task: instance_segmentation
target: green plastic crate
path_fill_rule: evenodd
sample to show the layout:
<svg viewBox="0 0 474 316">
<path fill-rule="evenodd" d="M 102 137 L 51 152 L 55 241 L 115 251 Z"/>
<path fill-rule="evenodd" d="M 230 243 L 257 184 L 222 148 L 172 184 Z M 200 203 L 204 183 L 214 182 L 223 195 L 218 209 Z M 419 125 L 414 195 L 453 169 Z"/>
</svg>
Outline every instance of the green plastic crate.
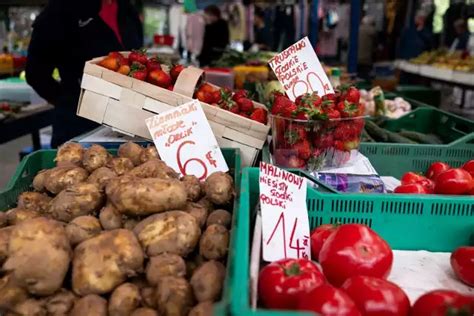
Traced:
<svg viewBox="0 0 474 316">
<path fill-rule="evenodd" d="M 368 225 L 380 234 L 394 249 L 407 250 L 450 251 L 461 245 L 469 245 L 471 236 L 474 232 L 474 198 L 465 196 L 458 197 L 431 195 L 420 196 L 388 194 L 335 194 L 318 192 L 308 185 L 307 196 L 307 202 L 309 219 L 311 230 L 319 225 L 327 223 L 359 223 Z M 258 201 L 259 191 L 258 177 L 259 173 L 259 168 L 244 168 L 241 182 L 240 207 L 237 220 L 236 248 L 232 251 L 237 261 L 231 264 L 234 268 L 231 280 L 231 298 L 230 310 L 232 315 L 256 315 L 260 316 L 297 315 L 311 315 L 313 314 L 284 311 L 276 311 L 260 309 L 252 310 L 249 301 L 250 294 L 249 287 L 249 271 L 250 251 L 255 215 L 255 207 Z"/>
<path fill-rule="evenodd" d="M 51 168 L 55 166 L 54 160 L 57 150 L 40 150 L 26 156 L 21 162 L 16 171 L 4 190 L 0 192 L 0 211 L 5 211 L 16 205 L 17 198 L 20 193 L 31 189 L 31 184 L 34 177 L 39 170 Z M 227 315 L 227 310 L 229 305 L 230 289 L 231 280 L 234 269 L 232 264 L 237 261 L 233 249 L 236 249 L 236 229 L 232 229 L 230 239 L 226 280 L 224 285 L 224 289 L 221 301 L 215 304 L 214 309 L 214 315 Z M 222 152 L 232 175 L 233 173 L 236 189 L 239 190 L 241 178 L 241 163 L 240 152 L 238 149 L 224 148 Z M 239 210 L 237 197 L 234 204 L 234 212 L 232 222 L 234 228 L 236 224 Z M 116 154 L 117 149 L 112 149 L 108 151 L 113 154 Z"/>
</svg>

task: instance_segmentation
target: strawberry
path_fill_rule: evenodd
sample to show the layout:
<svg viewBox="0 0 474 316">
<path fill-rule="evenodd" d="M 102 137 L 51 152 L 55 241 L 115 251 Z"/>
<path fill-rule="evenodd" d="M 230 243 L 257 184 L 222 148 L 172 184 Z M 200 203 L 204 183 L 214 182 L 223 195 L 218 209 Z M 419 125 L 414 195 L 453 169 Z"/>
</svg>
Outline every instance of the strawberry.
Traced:
<svg viewBox="0 0 474 316">
<path fill-rule="evenodd" d="M 289 168 L 304 168 L 306 164 L 304 160 L 299 158 L 298 156 L 290 156 L 287 162 L 288 169 Z"/>
<path fill-rule="evenodd" d="M 250 118 L 251 117 L 247 114 L 242 112 L 240 113 L 239 114 L 239 115 L 246 118 Z"/>
<path fill-rule="evenodd" d="M 358 115 L 359 111 L 358 105 L 354 103 L 350 103 L 346 100 L 338 102 L 336 107 L 339 112 L 340 112 L 342 118 L 343 117 L 354 117 Z"/>
<path fill-rule="evenodd" d="M 120 65 L 119 61 L 117 58 L 113 57 L 106 57 L 100 61 L 99 64 L 101 66 L 105 68 L 113 71 L 117 71 L 119 69 Z"/>
<path fill-rule="evenodd" d="M 334 143 L 334 137 L 332 133 L 328 133 L 326 134 L 321 134 L 314 138 L 313 143 L 315 147 L 322 149 L 324 149 L 332 147 Z"/>
<path fill-rule="evenodd" d="M 308 160 L 311 155 L 311 146 L 309 142 L 305 139 L 299 141 L 292 146 L 292 149 L 296 151 L 298 155 L 298 157 L 304 160 Z"/>
<path fill-rule="evenodd" d="M 150 71 L 148 75 L 148 82 L 163 88 L 167 88 L 172 84 L 171 79 L 171 77 L 164 71 L 160 69 L 156 69 L 151 71 Z"/>
<path fill-rule="evenodd" d="M 170 75 L 174 83 L 177 79 L 181 72 L 181 71 L 185 69 L 185 66 L 184 66 L 180 64 L 176 64 L 175 66 L 174 64 L 170 70 Z"/>
<path fill-rule="evenodd" d="M 246 90 L 237 90 L 234 94 L 232 98 L 235 101 L 239 100 L 241 98 L 247 98 L 248 96 L 248 94 Z"/>
<path fill-rule="evenodd" d="M 334 93 L 330 93 L 328 94 L 327 94 L 324 96 L 322 98 L 323 101 L 330 100 L 335 102 L 337 97 L 336 98 L 336 94 Z"/>
<path fill-rule="evenodd" d="M 359 147 L 360 141 L 359 139 L 351 139 L 353 140 L 346 141 L 343 143 L 343 147 L 345 151 L 350 151 Z"/>
<path fill-rule="evenodd" d="M 339 119 L 341 116 L 340 112 L 338 110 L 334 109 L 328 109 L 323 112 L 327 115 L 327 118 L 331 120 L 334 119 Z"/>
<path fill-rule="evenodd" d="M 307 137 L 307 132 L 305 127 L 301 125 L 292 124 L 285 132 L 284 136 L 285 140 L 288 144 L 292 145 L 296 143 L 301 140 L 305 140 Z"/>
<path fill-rule="evenodd" d="M 221 102 L 222 99 L 221 92 L 220 90 L 216 90 L 212 92 L 212 94 L 213 102 L 211 103 L 216 103 L 216 104 L 220 102 Z"/>
<path fill-rule="evenodd" d="M 348 88 L 343 95 L 343 98 L 350 103 L 358 104 L 360 100 L 360 93 L 358 89 L 352 86 Z"/>
<path fill-rule="evenodd" d="M 127 65 L 129 64 L 129 60 L 123 56 L 120 52 L 110 52 L 108 55 L 108 57 L 110 57 L 118 59 L 120 65 Z"/>
<path fill-rule="evenodd" d="M 240 113 L 240 109 L 238 104 L 234 101 L 231 99 L 232 91 L 229 90 L 231 89 L 223 88 L 220 90 L 221 96 L 221 100 L 218 105 L 222 108 L 236 114 Z M 212 96 L 212 91 L 211 94 Z"/>
<path fill-rule="evenodd" d="M 341 122 L 336 128 L 333 133 L 334 138 L 337 140 L 344 140 L 349 138 L 347 137 L 351 137 L 352 132 L 351 127 L 346 123 L 348 122 Z"/>
<path fill-rule="evenodd" d="M 217 89 L 213 87 L 213 86 L 206 82 L 205 82 L 199 87 L 198 91 L 199 90 L 212 93 L 213 92 Z"/>
<path fill-rule="evenodd" d="M 238 114 L 240 113 L 240 109 L 238 105 L 232 101 L 231 103 L 227 103 L 226 106 L 227 108 L 225 109 L 233 113 Z"/>
<path fill-rule="evenodd" d="M 125 64 L 121 65 L 117 71 L 119 73 L 124 75 L 128 75 L 130 72 L 130 66 L 129 66 Z"/>
<path fill-rule="evenodd" d="M 307 93 L 302 95 L 298 97 L 295 101 L 295 102 L 299 107 L 310 108 L 318 108 L 320 107 L 322 103 L 322 99 L 318 96 L 316 92 L 311 93 L 313 94 Z"/>
<path fill-rule="evenodd" d="M 281 115 L 284 117 L 292 117 L 295 112 L 297 111 L 297 107 L 295 103 L 292 102 L 288 97 L 276 94 L 271 110 L 271 113 L 275 115 Z"/>
<path fill-rule="evenodd" d="M 343 142 L 339 140 L 336 140 L 334 143 L 334 147 L 335 149 L 340 151 L 344 151 L 344 147 L 345 147 Z"/>
<path fill-rule="evenodd" d="M 214 98 L 213 94 L 205 91 L 199 90 L 195 93 L 195 98 L 202 102 L 210 104 L 214 103 Z"/>
<path fill-rule="evenodd" d="M 167 89 L 171 91 L 175 90 L 174 89 L 174 85 L 170 85 L 170 87 L 169 85 Z"/>
<path fill-rule="evenodd" d="M 301 111 L 296 114 L 295 119 L 302 120 L 308 120 L 310 119 L 308 113 L 305 112 L 305 111 Z"/>
<path fill-rule="evenodd" d="M 239 106 L 241 112 L 249 113 L 253 111 L 254 110 L 254 106 L 252 101 L 250 99 L 243 97 L 236 100 L 233 97 L 233 99 Z"/>
<path fill-rule="evenodd" d="M 130 77 L 143 81 L 147 78 L 147 73 L 148 75 L 146 68 L 141 64 L 134 62 L 136 63 L 132 63 L 131 68 L 131 70 L 129 74 Z"/>
<path fill-rule="evenodd" d="M 148 71 L 150 72 L 154 70 L 160 70 L 162 69 L 161 64 L 158 58 L 157 57 L 153 57 L 148 60 L 147 59 L 146 66 Z"/>
<path fill-rule="evenodd" d="M 256 108 L 252 113 L 249 118 L 255 121 L 259 122 L 263 124 L 267 124 L 267 113 L 265 109 L 261 108 Z M 242 116 L 242 113 L 241 114 Z"/>
<path fill-rule="evenodd" d="M 137 62 L 143 65 L 146 65 L 148 60 L 148 59 L 146 55 L 146 50 L 144 49 L 140 50 L 134 50 L 129 54 L 128 58 L 130 63 L 132 64 L 135 62 Z"/>
</svg>

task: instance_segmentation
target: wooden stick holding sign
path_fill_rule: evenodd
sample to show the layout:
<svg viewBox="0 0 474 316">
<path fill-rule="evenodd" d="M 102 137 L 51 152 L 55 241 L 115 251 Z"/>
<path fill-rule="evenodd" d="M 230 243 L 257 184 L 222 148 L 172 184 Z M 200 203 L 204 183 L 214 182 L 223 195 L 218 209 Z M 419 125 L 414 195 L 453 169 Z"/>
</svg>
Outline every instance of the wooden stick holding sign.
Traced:
<svg viewBox="0 0 474 316">
<path fill-rule="evenodd" d="M 203 181 L 211 174 L 218 171 L 226 172 L 229 170 L 199 101 L 194 100 L 180 106 L 164 112 L 158 115 L 151 117 L 146 120 L 146 124 L 160 156 L 169 166 L 182 175 L 193 175 Z"/>
<path fill-rule="evenodd" d="M 283 86 L 289 98 L 293 101 L 299 96 L 303 94 L 317 92 L 320 97 L 329 93 L 334 93 L 333 88 L 308 38 L 305 37 L 274 57 L 269 61 L 269 65 L 275 73 L 278 79 Z"/>
</svg>

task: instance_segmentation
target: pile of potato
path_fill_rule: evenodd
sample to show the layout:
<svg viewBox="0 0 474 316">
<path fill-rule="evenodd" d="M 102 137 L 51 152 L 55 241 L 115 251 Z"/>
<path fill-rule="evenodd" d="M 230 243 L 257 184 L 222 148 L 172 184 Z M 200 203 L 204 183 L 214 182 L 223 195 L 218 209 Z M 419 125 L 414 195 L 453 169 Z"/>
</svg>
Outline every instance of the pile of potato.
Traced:
<svg viewBox="0 0 474 316">
<path fill-rule="evenodd" d="M 0 284 L 0 311 L 5 315 L 54 315 L 93 316 L 112 315 L 154 316 L 212 315 L 212 303 L 220 299 L 225 275 L 225 262 L 229 245 L 232 203 L 235 194 L 232 176 L 219 172 L 210 175 L 204 183 L 193 176 L 185 176 L 180 179 L 177 173 L 160 160 L 155 146 L 145 148 L 130 142 L 120 146 L 117 157 L 112 157 L 103 146 L 94 145 L 87 149 L 76 143 L 66 143 L 57 150 L 56 167 L 38 172 L 33 181 L 34 191 L 21 193 L 16 208 L 0 214 L 0 265 L 2 266 Z"/>
</svg>

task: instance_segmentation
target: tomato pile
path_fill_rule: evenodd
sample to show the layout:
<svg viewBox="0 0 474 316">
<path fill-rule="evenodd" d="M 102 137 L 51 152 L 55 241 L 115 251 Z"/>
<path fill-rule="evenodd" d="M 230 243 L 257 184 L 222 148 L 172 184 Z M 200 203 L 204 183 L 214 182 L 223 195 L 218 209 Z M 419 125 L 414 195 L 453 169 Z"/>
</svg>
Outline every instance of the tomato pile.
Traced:
<svg viewBox="0 0 474 316">
<path fill-rule="evenodd" d="M 437 194 L 460 195 L 474 195 L 474 160 L 470 160 L 464 164 L 461 168 L 452 168 L 447 164 L 443 162 L 435 162 L 429 167 L 424 176 L 420 174 L 412 172 L 408 172 L 403 175 L 401 179 L 401 185 L 394 189 L 394 193 L 415 194 Z"/>
<path fill-rule="evenodd" d="M 199 87 L 195 93 L 195 98 L 202 102 L 217 106 L 220 108 L 228 111 L 264 124 L 267 124 L 267 111 L 260 107 L 255 107 L 251 99 L 249 99 L 247 91 L 241 90 L 234 92 L 227 88 L 218 88 L 205 82 L 199 86 Z"/>
<path fill-rule="evenodd" d="M 169 71 L 169 73 L 162 69 L 162 64 L 157 57 L 148 58 L 145 50 L 134 50 L 126 57 L 119 52 L 112 52 L 101 60 L 98 64 L 103 67 L 121 74 L 129 76 L 142 81 L 146 81 L 157 86 L 167 89 L 173 90 L 173 86 L 177 79 L 180 73 L 185 67 L 180 64 L 172 65 Z"/>
<path fill-rule="evenodd" d="M 326 162 L 334 166 L 339 166 L 347 162 L 350 158 L 350 151 L 359 147 L 361 132 L 364 126 L 364 120 L 361 116 L 364 112 L 363 105 L 359 102 L 360 92 L 354 87 L 344 87 L 334 93 L 320 97 L 314 92 L 301 95 L 293 103 L 286 95 L 276 92 L 272 96 L 273 101 L 271 106 L 273 137 L 273 155 L 276 165 L 287 168 L 299 168 L 311 170 L 320 169 Z"/>
<path fill-rule="evenodd" d="M 412 307 L 406 293 L 396 284 L 387 280 L 393 264 L 393 252 L 389 245 L 377 233 L 367 226 L 359 224 L 346 224 L 342 225 L 320 225 L 311 232 L 312 257 L 320 263 L 321 268 L 315 263 L 307 259 L 284 259 L 268 264 L 261 269 L 258 282 L 259 300 L 265 308 L 307 311 L 314 312 L 322 316 L 376 316 L 380 315 L 409 316 L 474 315 L 474 298 L 454 291 L 440 289 L 426 293 L 418 298 Z M 463 282 L 474 286 L 474 247 L 461 247 L 452 253 L 451 265 L 456 276 Z"/>
</svg>

